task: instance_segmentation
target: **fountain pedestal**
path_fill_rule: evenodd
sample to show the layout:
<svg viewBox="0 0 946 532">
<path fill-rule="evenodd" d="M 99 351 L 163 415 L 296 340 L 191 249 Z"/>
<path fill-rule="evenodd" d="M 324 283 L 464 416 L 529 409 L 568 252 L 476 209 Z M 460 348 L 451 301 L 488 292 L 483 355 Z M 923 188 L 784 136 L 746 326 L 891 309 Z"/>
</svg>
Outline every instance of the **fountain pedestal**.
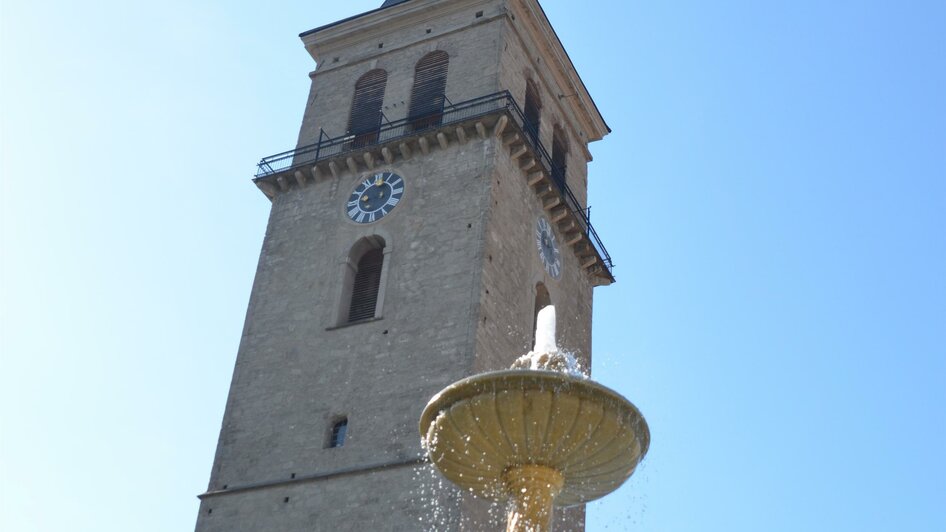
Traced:
<svg viewBox="0 0 946 532">
<path fill-rule="evenodd" d="M 503 475 L 506 492 L 510 497 L 507 518 L 507 532 L 525 531 L 542 532 L 551 530 L 550 521 L 552 515 L 554 499 L 562 489 L 564 482 L 564 478 L 560 472 L 550 467 L 539 465 L 523 465 L 508 469 Z M 529 494 L 526 496 L 516 496 L 516 494 Z"/>
</svg>

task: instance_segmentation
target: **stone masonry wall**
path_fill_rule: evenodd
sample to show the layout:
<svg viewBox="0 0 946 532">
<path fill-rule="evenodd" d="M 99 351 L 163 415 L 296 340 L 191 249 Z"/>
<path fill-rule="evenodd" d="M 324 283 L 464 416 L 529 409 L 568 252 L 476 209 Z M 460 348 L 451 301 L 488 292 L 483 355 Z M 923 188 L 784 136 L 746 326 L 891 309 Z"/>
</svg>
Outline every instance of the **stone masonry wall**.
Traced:
<svg viewBox="0 0 946 532">
<path fill-rule="evenodd" d="M 395 171 L 408 182 L 402 202 L 381 222 L 363 227 L 347 220 L 343 206 L 360 176 L 348 175 L 278 195 L 274 203 L 236 364 L 209 491 L 342 469 L 406 460 L 421 455 L 416 423 L 427 400 L 446 385 L 470 374 L 482 248 L 482 233 L 488 194 L 487 176 L 493 156 L 493 144 L 473 139 L 466 144 L 376 169 Z M 365 235 L 381 235 L 387 243 L 389 267 L 381 320 L 335 329 L 343 264 L 352 245 Z M 325 449 L 332 422 L 343 414 L 349 418 L 348 439 L 342 448 Z M 331 510 L 326 501 L 310 496 L 313 506 L 297 505 L 298 510 L 315 514 Z M 254 530 L 235 520 L 226 530 Z M 351 481 L 372 484 L 374 475 Z M 239 493 L 223 497 L 252 500 Z M 406 484 L 392 487 L 392 492 L 408 489 Z M 214 514 L 217 522 L 225 520 L 221 510 Z"/>
</svg>

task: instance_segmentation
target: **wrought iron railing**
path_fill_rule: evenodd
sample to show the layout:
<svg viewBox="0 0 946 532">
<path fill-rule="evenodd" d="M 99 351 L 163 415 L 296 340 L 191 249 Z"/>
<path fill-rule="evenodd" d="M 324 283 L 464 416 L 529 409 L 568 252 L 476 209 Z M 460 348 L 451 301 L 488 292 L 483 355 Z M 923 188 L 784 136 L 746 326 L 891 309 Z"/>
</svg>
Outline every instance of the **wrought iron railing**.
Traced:
<svg viewBox="0 0 946 532">
<path fill-rule="evenodd" d="M 337 157 L 346 153 L 412 136 L 447 125 L 466 121 L 504 111 L 520 131 L 522 139 L 531 147 L 536 159 L 548 173 L 555 188 L 560 192 L 567 207 L 576 217 L 580 226 L 592 243 L 610 274 L 614 265 L 611 258 L 590 222 L 590 209 L 585 209 L 576 198 L 564 178 L 564 167 L 554 166 L 552 158 L 537 136 L 528 134 L 527 123 L 523 111 L 508 91 L 504 91 L 454 104 L 446 100 L 442 110 L 421 117 L 410 117 L 392 122 L 385 120 L 375 131 L 332 137 L 321 130 L 318 142 L 264 158 L 259 162 L 256 180 L 261 180 L 273 175 L 300 167 L 310 166 L 327 159 Z"/>
</svg>

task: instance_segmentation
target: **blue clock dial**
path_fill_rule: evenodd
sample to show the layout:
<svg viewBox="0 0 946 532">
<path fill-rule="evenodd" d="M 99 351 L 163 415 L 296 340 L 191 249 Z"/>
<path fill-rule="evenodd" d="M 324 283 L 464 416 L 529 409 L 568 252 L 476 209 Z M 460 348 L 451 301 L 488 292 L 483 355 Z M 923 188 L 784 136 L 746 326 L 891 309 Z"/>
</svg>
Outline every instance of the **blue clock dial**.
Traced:
<svg viewBox="0 0 946 532">
<path fill-rule="evenodd" d="M 548 274 L 557 280 L 561 277 L 562 269 L 561 257 L 556 238 L 549 221 L 545 217 L 540 217 L 537 222 L 535 233 L 536 244 L 540 258 Z"/>
<path fill-rule="evenodd" d="M 359 224 L 368 224 L 378 221 L 392 211 L 399 203 L 403 196 L 405 184 L 403 178 L 391 172 L 381 172 L 364 179 L 355 187 L 348 200 L 346 207 L 346 212 L 350 219 Z"/>
</svg>

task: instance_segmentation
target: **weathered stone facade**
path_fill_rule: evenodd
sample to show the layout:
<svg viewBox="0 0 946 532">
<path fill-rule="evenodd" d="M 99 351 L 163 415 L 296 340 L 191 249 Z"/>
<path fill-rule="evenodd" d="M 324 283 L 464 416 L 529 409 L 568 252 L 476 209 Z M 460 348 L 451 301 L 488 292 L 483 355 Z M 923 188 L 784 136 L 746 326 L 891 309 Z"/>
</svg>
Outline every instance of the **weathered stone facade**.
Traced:
<svg viewBox="0 0 946 532">
<path fill-rule="evenodd" d="M 476 372 L 505 368 L 526 351 L 531 341 L 537 282 L 544 284 L 558 310 L 559 343 L 590 365 L 592 290 L 603 278 L 588 267 L 588 257 L 571 251 L 567 233 L 558 234 L 564 272 L 558 281 L 547 275 L 537 253 L 534 233 L 537 216 L 551 216 L 549 193 L 537 179 L 514 129 L 497 116 L 425 133 L 384 148 L 372 147 L 311 168 L 291 170 L 259 184 L 273 203 L 250 301 L 208 490 L 202 497 L 197 531 L 422 530 L 436 505 L 437 530 L 495 530 L 497 516 L 485 503 L 426 485 L 416 421 L 427 400 L 446 385 Z M 451 56 L 446 94 L 455 103 L 506 90 L 521 103 L 527 77 L 542 87 L 543 111 L 540 139 L 549 144 L 556 123 L 569 137 L 568 183 L 582 203 L 586 196 L 587 144 L 608 132 L 535 0 L 412 0 L 303 35 L 305 44 L 318 63 L 299 137 L 300 147 L 318 141 L 322 130 L 332 137 L 345 133 L 355 80 L 374 67 L 388 71 L 383 113 L 392 122 L 406 117 L 415 63 L 429 51 L 444 50 Z M 346 295 L 342 287 L 352 245 L 371 234 L 383 237 L 385 262 L 377 319 L 344 327 Z M 359 225 L 346 218 L 345 203 L 358 181 L 381 170 L 396 172 L 407 181 L 403 199 L 393 212 L 375 224 Z M 341 415 L 349 418 L 348 436 L 343 447 L 326 448 L 332 425 Z M 584 530 L 584 508 L 562 511 L 557 530 Z"/>
</svg>

